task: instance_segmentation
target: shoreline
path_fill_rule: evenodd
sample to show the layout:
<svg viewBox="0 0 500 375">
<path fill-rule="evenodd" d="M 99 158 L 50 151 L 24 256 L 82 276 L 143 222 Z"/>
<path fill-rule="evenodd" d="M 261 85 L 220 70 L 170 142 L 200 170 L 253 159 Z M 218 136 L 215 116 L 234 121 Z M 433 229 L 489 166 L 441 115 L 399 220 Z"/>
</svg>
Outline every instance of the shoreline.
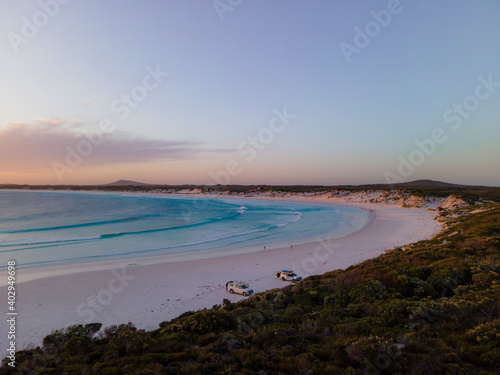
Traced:
<svg viewBox="0 0 500 375">
<path fill-rule="evenodd" d="M 345 268 L 381 254 L 388 250 L 434 236 L 442 227 L 434 219 L 435 213 L 420 209 L 408 209 L 389 204 L 373 204 L 346 202 L 336 199 L 307 198 L 303 197 L 283 198 L 254 197 L 261 200 L 285 200 L 291 202 L 351 207 L 371 211 L 370 221 L 361 229 L 347 236 L 334 239 L 324 236 L 314 241 L 294 246 L 228 255 L 221 251 L 214 251 L 206 258 L 172 260 L 165 262 L 166 256 L 126 259 L 72 266 L 58 266 L 66 271 L 58 275 L 50 274 L 51 270 L 22 278 L 17 287 L 18 294 L 17 299 L 18 322 L 17 350 L 21 349 L 32 343 L 40 346 L 42 339 L 54 329 L 61 329 L 70 325 L 100 322 L 105 327 L 115 324 L 131 322 L 139 329 L 154 330 L 163 321 L 168 321 L 187 311 L 211 307 L 227 299 L 233 302 L 246 298 L 226 293 L 224 286 L 228 280 L 244 280 L 257 293 L 290 284 L 275 278 L 274 271 L 291 268 L 303 277 Z M 6 337 L 6 327 L 1 326 L 0 337 Z M 6 287 L 0 287 L 0 293 L 6 295 Z M 7 306 L 1 306 L 0 311 L 6 313 Z"/>
<path fill-rule="evenodd" d="M 162 263 L 180 262 L 216 258 L 235 255 L 261 252 L 265 245 L 268 251 L 287 248 L 288 243 L 282 242 L 274 243 L 235 247 L 230 249 L 215 249 L 190 251 L 186 253 L 175 253 L 159 255 L 144 255 L 124 256 L 120 255 L 112 256 L 106 259 L 99 259 L 92 261 L 73 262 L 44 266 L 31 266 L 18 268 L 17 284 L 34 280 L 74 273 L 108 270 L 124 267 L 128 265 L 148 265 Z M 302 197 L 279 198 L 275 197 L 256 197 L 226 196 L 202 194 L 166 194 L 119 192 L 68 191 L 62 190 L 53 193 L 74 193 L 134 196 L 138 195 L 158 198 L 167 197 L 202 199 L 243 200 L 249 200 L 284 202 L 292 202 L 300 204 L 310 204 L 349 207 L 368 212 L 369 216 L 367 223 L 352 223 L 354 219 L 350 220 L 351 227 L 357 228 L 353 234 L 370 224 L 374 216 L 374 210 L 366 207 L 362 204 L 347 203 L 323 199 L 318 202 L 314 199 Z M 301 238 L 292 242 L 294 246 L 314 243 L 317 236 Z M 0 288 L 7 286 L 7 271 L 0 271 Z M 321 235 L 323 237 L 330 236 L 331 230 Z M 347 236 L 339 236 L 342 238 Z"/>
</svg>

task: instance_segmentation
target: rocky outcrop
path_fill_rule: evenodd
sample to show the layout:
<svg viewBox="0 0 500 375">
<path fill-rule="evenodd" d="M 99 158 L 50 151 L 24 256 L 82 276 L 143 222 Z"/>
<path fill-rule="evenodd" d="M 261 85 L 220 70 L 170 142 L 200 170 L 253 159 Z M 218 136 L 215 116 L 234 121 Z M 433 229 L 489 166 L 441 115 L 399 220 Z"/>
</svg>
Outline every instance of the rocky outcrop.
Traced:
<svg viewBox="0 0 500 375">
<path fill-rule="evenodd" d="M 438 205 L 438 209 L 447 210 L 451 210 L 464 207 L 469 205 L 468 203 L 461 198 L 458 197 L 454 195 L 450 195 L 442 202 Z"/>
</svg>

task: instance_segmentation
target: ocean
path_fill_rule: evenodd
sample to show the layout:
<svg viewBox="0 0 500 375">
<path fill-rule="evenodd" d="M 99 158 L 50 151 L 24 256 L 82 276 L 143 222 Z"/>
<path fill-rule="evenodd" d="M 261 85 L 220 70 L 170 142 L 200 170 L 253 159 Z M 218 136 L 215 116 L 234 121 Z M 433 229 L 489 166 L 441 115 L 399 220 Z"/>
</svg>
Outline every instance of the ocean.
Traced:
<svg viewBox="0 0 500 375">
<path fill-rule="evenodd" d="M 343 237 L 360 229 L 370 221 L 370 212 L 352 208 L 290 202 L 226 197 L 183 196 L 77 192 L 0 190 L 0 251 L 2 263 L 15 259 L 18 268 L 36 268 L 102 260 L 144 257 L 148 256 L 193 254 L 217 250 L 234 251 L 238 249 L 253 251 L 293 245 L 322 239 Z"/>
</svg>

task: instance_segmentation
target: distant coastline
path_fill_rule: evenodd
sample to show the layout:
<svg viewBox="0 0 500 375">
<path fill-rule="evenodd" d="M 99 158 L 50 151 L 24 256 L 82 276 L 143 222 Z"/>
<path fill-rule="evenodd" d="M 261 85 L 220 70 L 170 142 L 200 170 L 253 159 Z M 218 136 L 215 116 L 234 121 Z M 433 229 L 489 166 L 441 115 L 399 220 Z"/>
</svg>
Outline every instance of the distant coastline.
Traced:
<svg viewBox="0 0 500 375">
<path fill-rule="evenodd" d="M 215 195 L 249 197 L 277 197 L 288 198 L 292 196 L 311 198 L 340 198 L 357 193 L 368 193 L 379 192 L 390 200 L 398 200 L 404 203 L 405 197 L 412 196 L 428 198 L 446 198 L 451 195 L 455 195 L 467 200 L 471 203 L 475 201 L 500 201 L 500 187 L 468 185 L 463 185 L 431 180 L 418 180 L 409 182 L 392 184 L 336 185 L 332 186 L 316 185 L 197 185 L 193 184 L 175 185 L 164 185 L 150 184 L 127 180 L 120 180 L 109 184 L 93 185 L 39 185 L 17 184 L 0 184 L 0 190 L 39 190 L 72 191 L 117 192 L 128 193 L 163 194 Z"/>
</svg>

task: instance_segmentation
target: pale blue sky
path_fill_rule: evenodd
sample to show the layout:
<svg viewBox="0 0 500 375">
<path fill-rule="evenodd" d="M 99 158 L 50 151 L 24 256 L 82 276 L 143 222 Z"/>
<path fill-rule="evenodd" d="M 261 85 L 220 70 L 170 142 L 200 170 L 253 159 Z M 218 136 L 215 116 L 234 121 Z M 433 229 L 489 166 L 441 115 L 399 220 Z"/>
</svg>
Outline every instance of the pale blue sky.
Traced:
<svg viewBox="0 0 500 375">
<path fill-rule="evenodd" d="M 428 178 L 458 183 L 500 185 L 500 84 L 479 90 L 482 99 L 474 99 L 481 78 L 500 83 L 500 2 L 495 0 L 399 1 L 349 1 L 247 0 L 218 3 L 232 8 L 220 17 L 211 1 L 188 1 L 72 0 L 63 6 L 55 0 L 23 1 L 5 0 L 0 5 L 0 159 L 0 183 L 103 183 L 122 178 L 154 183 L 216 183 L 211 175 L 228 176 L 231 184 L 353 184 L 386 182 L 389 175 L 404 180 Z M 149 68 L 170 73 L 122 120 L 111 104 L 141 84 Z M 240 144 L 268 127 L 277 110 L 285 109 L 296 117 L 248 162 Z M 111 119 L 115 130 L 74 165 L 67 164 L 68 147 L 75 150 L 87 131 L 98 131 L 98 122 L 105 118 Z M 443 128 L 447 138 L 420 161 L 415 141 L 429 138 L 435 128 Z M 359 49 L 348 62 L 340 46 L 342 42 L 355 46 L 356 28 L 374 33 L 368 46 Z M 472 109 L 456 131 L 442 117 L 456 103 L 465 103 Z M 386 26 L 376 25 L 371 10 L 386 15 L 388 9 L 394 10 Z M 413 151 L 412 173 L 401 173 L 401 158 L 409 161 Z M 27 34 L 26 20 L 42 25 L 34 36 Z M 239 166 L 233 175 L 221 173 L 233 160 Z M 54 171 L 54 161 L 59 167 L 59 175 Z"/>
</svg>

